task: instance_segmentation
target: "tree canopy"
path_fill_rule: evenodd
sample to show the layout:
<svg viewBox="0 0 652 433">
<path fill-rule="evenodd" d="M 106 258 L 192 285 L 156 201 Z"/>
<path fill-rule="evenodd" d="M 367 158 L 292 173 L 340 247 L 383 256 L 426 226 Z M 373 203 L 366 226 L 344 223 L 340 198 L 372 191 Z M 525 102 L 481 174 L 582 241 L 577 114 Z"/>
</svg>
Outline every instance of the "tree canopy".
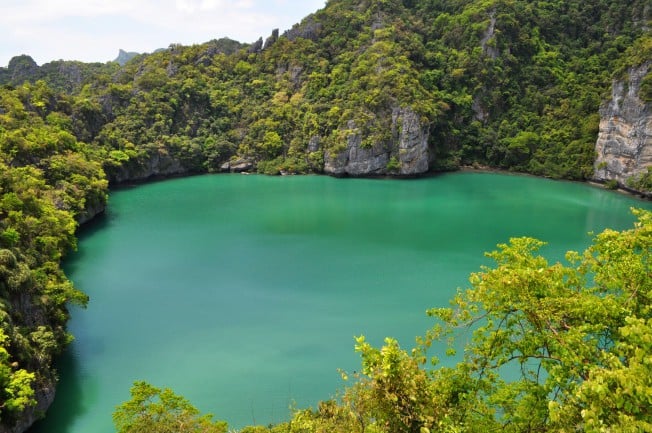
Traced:
<svg viewBox="0 0 652 433">
<path fill-rule="evenodd" d="M 56 91 L 75 96 L 66 108 L 75 137 L 97 148 L 109 178 L 116 181 L 145 168 L 152 159 L 172 155 L 187 172 L 219 171 L 224 162 L 244 159 L 261 172 L 322 172 L 325 154 L 342 152 L 344 139 L 354 131 L 362 135 L 362 147 L 394 146 L 392 113 L 406 107 L 417 113 L 428 132 L 433 168 L 441 170 L 476 164 L 558 178 L 589 179 L 593 172 L 600 105 L 609 95 L 613 79 L 624 79 L 629 68 L 650 63 L 650 11 L 645 1 L 560 0 L 541 2 L 493 0 L 481 1 L 412 0 L 408 1 L 334 0 L 281 35 L 277 33 L 264 44 L 245 45 L 225 38 L 191 46 L 172 45 L 167 49 L 135 57 L 122 66 L 112 61 L 104 65 L 57 61 L 38 67 L 27 55 L 14 58 L 8 68 L 0 68 L 0 83 L 16 86 L 41 80 Z M 650 72 L 641 81 L 640 99 L 649 102 Z M 647 189 L 647 178 L 630 180 L 631 187 Z M 56 96 L 51 90 L 50 100 L 34 101 L 37 109 Z"/>
<path fill-rule="evenodd" d="M 213 422 L 210 415 L 200 415 L 198 410 L 184 398 L 177 395 L 169 389 L 160 389 L 141 381 L 135 383 L 131 389 L 131 399 L 118 407 L 114 413 L 113 418 L 118 433 L 226 433 L 227 429 L 226 422 Z"/>
</svg>

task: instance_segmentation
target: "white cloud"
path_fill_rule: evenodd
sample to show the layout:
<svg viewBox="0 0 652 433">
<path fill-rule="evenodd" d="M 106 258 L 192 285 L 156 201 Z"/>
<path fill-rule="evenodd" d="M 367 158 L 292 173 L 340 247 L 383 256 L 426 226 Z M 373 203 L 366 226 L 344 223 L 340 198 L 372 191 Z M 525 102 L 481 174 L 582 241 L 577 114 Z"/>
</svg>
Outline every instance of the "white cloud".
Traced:
<svg viewBox="0 0 652 433">
<path fill-rule="evenodd" d="M 228 37 L 245 42 L 252 42 L 261 37 L 267 37 L 273 28 L 287 29 L 307 15 L 324 6 L 325 0 L 109 0 L 3 0 L 0 26 L 3 30 L 3 43 L 0 47 L 0 66 L 5 66 L 13 55 L 29 54 L 40 64 L 53 60 L 62 59 L 105 62 L 116 57 L 119 47 L 131 51 L 150 52 L 157 48 L 167 47 L 171 43 L 194 44 L 222 37 Z"/>
<path fill-rule="evenodd" d="M 12 24 L 32 24 L 52 21 L 60 18 L 73 16 L 78 17 L 85 17 L 112 14 L 123 14 L 135 10 L 135 5 L 133 1 L 125 0 L 114 0 L 110 1 L 92 0 L 83 1 L 75 0 L 56 0 L 52 1 L 44 0 L 27 0 L 25 1 L 16 1 L 12 2 L 8 5 L 3 6 L 3 12 L 0 18 L 0 22 Z"/>
<path fill-rule="evenodd" d="M 214 10 L 218 8 L 228 7 L 228 2 L 221 1 L 217 0 L 202 0 L 200 8 L 201 10 L 206 11 Z M 223 3 L 227 3 L 226 5 Z"/>
<path fill-rule="evenodd" d="M 196 7 L 191 0 L 176 0 L 176 6 L 177 10 L 178 10 L 185 13 L 193 13 L 196 9 Z"/>
<path fill-rule="evenodd" d="M 234 5 L 235 7 L 243 9 L 250 9 L 254 7 L 254 1 L 252 0 L 239 0 L 241 1 L 236 1 Z"/>
</svg>

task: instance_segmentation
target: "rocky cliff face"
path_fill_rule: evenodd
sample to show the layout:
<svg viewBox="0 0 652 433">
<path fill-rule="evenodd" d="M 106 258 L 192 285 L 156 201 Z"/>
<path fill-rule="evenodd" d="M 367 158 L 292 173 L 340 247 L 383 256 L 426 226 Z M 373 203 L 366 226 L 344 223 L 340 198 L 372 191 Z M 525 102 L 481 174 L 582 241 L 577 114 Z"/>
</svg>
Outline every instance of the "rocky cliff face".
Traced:
<svg viewBox="0 0 652 433">
<path fill-rule="evenodd" d="M 44 80 L 52 90 L 68 93 L 74 93 L 79 91 L 85 83 L 91 80 L 99 74 L 111 74 L 116 72 L 116 65 L 99 63 L 83 63 L 79 61 L 68 61 L 60 60 L 48 62 L 40 66 L 28 55 L 20 55 L 12 58 L 6 68 L 0 67 L 0 85 L 20 86 L 27 81 L 34 83 L 39 80 Z"/>
<path fill-rule="evenodd" d="M 324 157 L 324 173 L 339 176 L 345 175 L 358 176 L 391 175 L 402 175 L 406 176 L 422 174 L 428 171 L 429 167 L 430 154 L 428 145 L 429 131 L 427 125 L 423 125 L 418 115 L 411 108 L 394 108 L 392 115 L 392 139 L 388 142 L 378 142 L 369 147 L 362 145 L 363 137 L 352 120 L 346 127 L 353 132 L 348 136 L 345 149 L 338 151 L 326 151 Z"/>
<path fill-rule="evenodd" d="M 146 158 L 142 158 L 136 161 L 129 161 L 121 166 L 111 169 L 107 169 L 107 176 L 111 184 L 118 184 L 130 182 L 138 182 L 153 178 L 179 176 L 189 174 L 191 170 L 187 167 L 177 158 L 164 150 L 160 150 L 151 152 Z"/>
<path fill-rule="evenodd" d="M 39 388 L 35 390 L 35 398 L 37 402 L 36 406 L 31 407 L 24 412 L 20 420 L 14 426 L 6 426 L 0 425 L 0 433 L 22 433 L 26 431 L 37 421 L 42 418 L 43 415 L 50 406 L 54 400 L 55 394 L 55 380 L 49 380 L 39 384 Z"/>
<path fill-rule="evenodd" d="M 627 185 L 627 179 L 639 177 L 644 174 L 652 164 L 652 105 L 640 99 L 639 94 L 641 81 L 646 75 L 652 66 L 652 61 L 630 70 L 628 82 L 614 81 L 611 100 L 600 108 L 601 119 L 596 147 L 597 154 L 594 179 L 600 181 L 616 181 L 620 185 Z"/>
<path fill-rule="evenodd" d="M 50 355 L 36 357 L 31 360 L 29 365 L 23 365 L 27 370 L 36 373 L 36 380 L 33 384 L 36 405 L 28 407 L 12 425 L 0 423 L 0 433 L 21 433 L 25 431 L 35 422 L 40 419 L 52 403 L 55 397 L 56 371 L 53 367 Z M 8 304 L 3 303 L 5 308 L 10 307 L 13 317 L 20 317 L 22 321 L 21 325 L 35 330 L 40 328 L 51 329 L 57 325 L 52 323 L 46 310 L 48 307 L 38 300 L 34 299 L 33 295 L 25 291 L 13 292 L 7 300 Z"/>
<path fill-rule="evenodd" d="M 77 216 L 77 221 L 80 226 L 89 222 L 99 215 L 106 211 L 106 202 L 101 203 L 94 203 L 87 205 L 83 213 Z"/>
<path fill-rule="evenodd" d="M 410 109 L 402 109 L 394 112 L 393 121 L 394 129 L 395 129 L 399 119 L 400 123 L 400 129 L 398 132 L 398 160 L 400 165 L 399 172 L 400 175 L 412 175 L 424 173 L 428 171 L 431 156 L 429 152 L 428 142 L 429 134 L 429 129 L 427 125 L 423 125 L 418 115 Z"/>
</svg>

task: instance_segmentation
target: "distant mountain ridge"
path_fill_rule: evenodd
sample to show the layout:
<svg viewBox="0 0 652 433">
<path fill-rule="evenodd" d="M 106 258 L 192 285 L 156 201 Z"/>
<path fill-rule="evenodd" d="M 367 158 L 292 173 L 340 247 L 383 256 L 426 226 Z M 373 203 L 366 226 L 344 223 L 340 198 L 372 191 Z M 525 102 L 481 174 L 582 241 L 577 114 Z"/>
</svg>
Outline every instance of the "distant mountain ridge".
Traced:
<svg viewBox="0 0 652 433">
<path fill-rule="evenodd" d="M 120 66 L 124 66 L 128 61 L 135 57 L 139 55 L 141 53 L 135 52 L 127 52 L 122 49 L 119 49 L 119 53 L 115 60 L 114 61 L 118 63 Z"/>
<path fill-rule="evenodd" d="M 118 63 L 87 63 L 79 61 L 69 61 L 59 60 L 46 63 L 40 66 L 28 55 L 20 55 L 12 58 L 6 68 L 0 67 L 0 84 L 15 86 L 19 85 L 27 81 L 32 82 L 43 80 L 55 90 L 67 93 L 76 93 L 86 84 L 90 83 L 103 74 L 115 74 L 119 68 Z"/>
<path fill-rule="evenodd" d="M 133 52 L 127 52 L 120 48 L 119 53 L 115 60 L 104 63 L 97 62 L 89 63 L 79 61 L 65 60 L 52 61 L 39 66 L 31 56 L 24 54 L 13 57 L 6 68 L 0 66 L 0 85 L 7 85 L 16 86 L 26 82 L 34 82 L 42 79 L 55 90 L 67 93 L 76 93 L 86 84 L 91 84 L 100 76 L 118 74 L 120 67 L 124 66 L 131 60 L 141 55 L 147 56 L 152 54 Z M 247 46 L 229 38 L 222 38 L 207 43 L 215 53 L 222 52 L 231 54 L 237 50 Z M 153 54 L 166 51 L 168 49 L 160 48 L 151 53 Z M 178 46 L 173 44 L 169 47 Z"/>
</svg>

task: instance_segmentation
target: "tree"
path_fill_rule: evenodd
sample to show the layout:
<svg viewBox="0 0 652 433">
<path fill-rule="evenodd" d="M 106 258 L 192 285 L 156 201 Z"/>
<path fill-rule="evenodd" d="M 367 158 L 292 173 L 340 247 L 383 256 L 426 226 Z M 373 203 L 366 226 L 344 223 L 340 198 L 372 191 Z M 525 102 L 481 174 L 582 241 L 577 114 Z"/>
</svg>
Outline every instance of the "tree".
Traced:
<svg viewBox="0 0 652 433">
<path fill-rule="evenodd" d="M 362 356 L 362 372 L 364 376 L 358 385 L 358 389 L 348 393 L 348 399 L 356 409 L 364 408 L 371 416 L 368 422 L 373 420 L 388 431 L 395 433 L 419 433 L 423 429 L 428 430 L 432 425 L 439 408 L 434 402 L 434 390 L 425 370 L 420 368 L 418 359 L 401 349 L 396 339 L 386 338 L 385 344 L 380 350 L 372 347 L 363 337 L 357 337 L 356 342 L 356 349 Z M 360 386 L 367 388 L 368 392 L 361 390 Z"/>
<path fill-rule="evenodd" d="M 212 421 L 211 415 L 200 415 L 199 410 L 194 407 L 185 398 L 175 394 L 169 389 L 161 389 L 153 386 L 143 381 L 137 381 L 131 389 L 131 400 L 119 405 L 113 415 L 114 424 L 119 433 L 224 433 L 228 430 L 226 422 L 220 421 Z"/>
<path fill-rule="evenodd" d="M 458 293 L 452 302 L 453 308 L 433 309 L 429 313 L 443 322 L 430 332 L 424 344 L 428 346 L 433 339 L 453 334 L 462 327 L 473 329 L 473 338 L 464 350 L 464 360 L 453 369 L 458 376 L 467 378 L 465 400 L 474 402 L 475 407 L 464 414 L 465 425 L 497 422 L 503 431 L 523 432 L 528 431 L 650 431 L 652 427 L 652 374 L 650 328 L 652 322 L 650 302 L 652 295 L 652 211 L 635 210 L 638 220 L 633 229 L 622 231 L 607 230 L 595 237 L 593 244 L 582 254 L 568 251 L 566 257 L 570 265 L 550 264 L 535 252 L 545 243 L 531 238 L 511 239 L 509 244 L 499 245 L 499 250 L 488 254 L 498 265 L 494 268 L 487 267 L 470 276 L 471 288 Z"/>
<path fill-rule="evenodd" d="M 16 363 L 10 362 L 10 357 L 9 353 L 5 348 L 7 337 L 1 327 L 0 329 L 0 414 L 3 420 L 8 420 L 18 415 L 26 408 L 35 404 L 34 393 L 32 386 L 34 379 L 34 374 L 22 369 L 16 368 Z"/>
<path fill-rule="evenodd" d="M 449 308 L 432 309 L 428 313 L 439 321 L 411 352 L 401 349 L 396 340 L 386 339 L 382 348 L 374 348 L 360 336 L 355 347 L 362 357 L 362 370 L 354 384 L 345 391 L 340 408 L 355 419 L 356 431 L 403 432 L 426 433 L 432 431 L 482 432 L 491 431 L 519 432 L 629 432 L 652 431 L 652 303 L 652 211 L 633 210 L 638 219 L 631 230 L 617 231 L 608 229 L 595 237 L 592 244 L 582 254 L 571 251 L 566 254 L 567 264 L 551 263 L 536 253 L 545 243 L 531 238 L 515 238 L 487 255 L 496 262 L 495 268 L 487 266 L 470 276 L 471 288 L 458 291 Z M 451 356 L 463 346 L 463 357 L 452 367 L 427 367 L 427 353 L 433 342 L 447 339 Z M 312 425 L 325 417 L 318 412 L 313 414 Z"/>
</svg>

